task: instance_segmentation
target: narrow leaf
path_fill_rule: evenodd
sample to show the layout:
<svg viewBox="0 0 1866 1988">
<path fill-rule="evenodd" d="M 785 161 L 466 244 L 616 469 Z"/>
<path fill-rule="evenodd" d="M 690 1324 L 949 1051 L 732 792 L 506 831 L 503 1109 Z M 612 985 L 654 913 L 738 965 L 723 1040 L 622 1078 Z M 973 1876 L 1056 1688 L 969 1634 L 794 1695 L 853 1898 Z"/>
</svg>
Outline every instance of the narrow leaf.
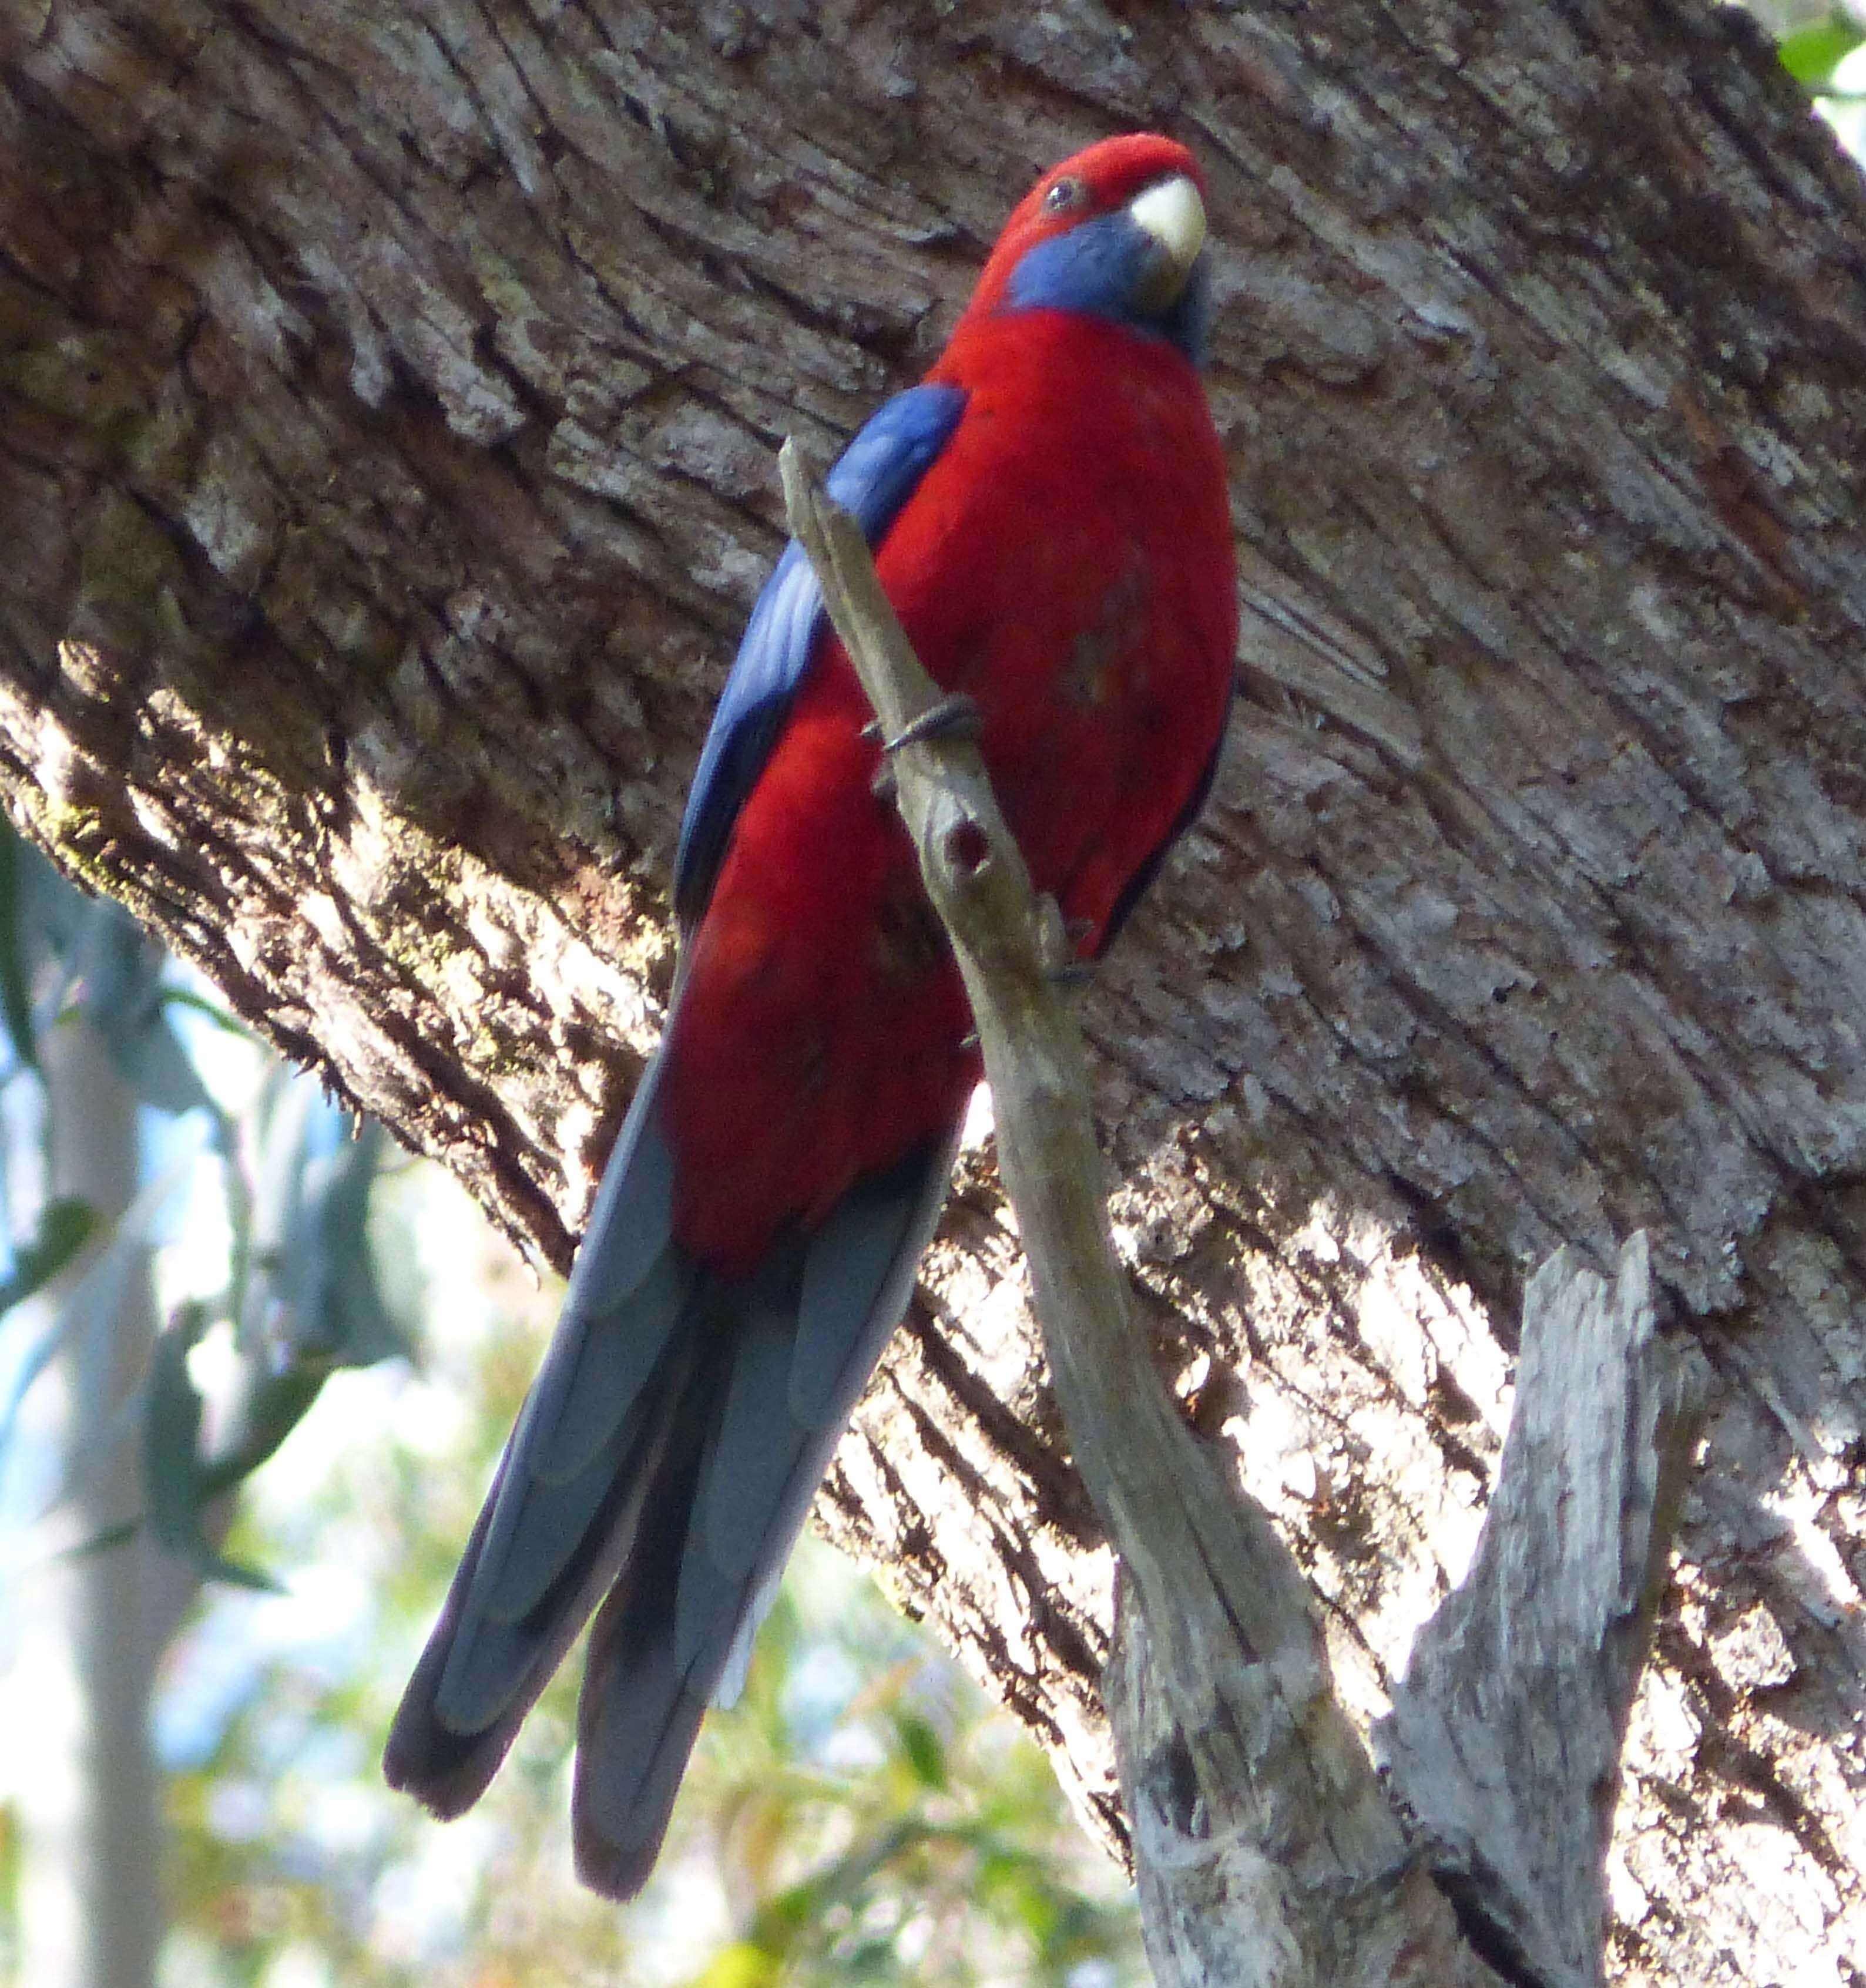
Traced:
<svg viewBox="0 0 1866 1988">
<path fill-rule="evenodd" d="M 66 1267 L 97 1227 L 95 1210 L 80 1201 L 66 1199 L 49 1202 L 42 1212 L 36 1236 L 15 1253 L 13 1273 L 0 1287 L 0 1316 L 21 1303 Z M 69 1307 L 60 1307 L 55 1315 L 42 1321 L 37 1332 L 22 1345 L 15 1340 L 8 1362 L 0 1364 L 0 1455 L 7 1449 L 22 1400 L 61 1345 L 70 1321 Z"/>
<path fill-rule="evenodd" d="M 164 1006 L 166 991 L 159 985 L 166 955 L 148 941 L 127 912 L 106 900 L 94 904 L 81 940 L 83 1013 L 103 1037 L 113 1063 L 143 1104 L 171 1114 L 211 1105 L 205 1084 L 172 1026 Z"/>
<path fill-rule="evenodd" d="M 216 1579 L 261 1591 L 277 1591 L 277 1584 L 260 1571 L 247 1568 L 221 1556 L 203 1530 L 203 1512 L 211 1496 L 201 1463 L 199 1449 L 202 1403 L 188 1369 L 188 1357 L 208 1323 L 204 1307 L 191 1303 L 181 1307 L 157 1337 L 150 1368 L 144 1425 L 144 1466 L 145 1506 L 151 1533 L 167 1550 L 191 1562 L 204 1579 Z"/>
<path fill-rule="evenodd" d="M 1777 59 L 1796 79 L 1813 92 L 1820 90 L 1842 59 L 1866 39 L 1866 33 L 1842 16 L 1835 15 L 1784 36 L 1777 44 Z"/>
<path fill-rule="evenodd" d="M 945 1746 L 937 1729 L 923 1715 L 905 1709 L 898 1709 L 893 1715 L 896 1733 L 907 1762 L 916 1779 L 928 1789 L 943 1790 L 948 1785 L 949 1776 Z"/>
<path fill-rule="evenodd" d="M 37 1232 L 32 1240 L 16 1250 L 12 1275 L 0 1283 L 0 1314 L 25 1300 L 56 1276 L 76 1256 L 96 1229 L 96 1212 L 86 1203 L 74 1198 L 63 1198 L 47 1202 L 41 1212 Z"/>
<path fill-rule="evenodd" d="M 198 1451 L 202 1405 L 188 1368 L 188 1357 L 205 1329 L 205 1314 L 199 1304 L 181 1305 L 157 1336 L 149 1377 L 144 1459 L 146 1503 L 149 1524 L 158 1542 L 173 1552 L 192 1557 L 200 1537 Z"/>
<path fill-rule="evenodd" d="M 232 1489 L 270 1459 L 313 1405 L 328 1374 L 328 1368 L 295 1368 L 262 1378 L 233 1407 L 230 1439 L 221 1451 L 201 1465 L 199 1489 L 204 1503 Z"/>
<path fill-rule="evenodd" d="M 11 826 L 0 820 L 0 1024 L 3 1024 L 17 1061 L 22 1067 L 36 1067 L 37 1059 L 25 961 L 25 916 L 23 845 Z"/>
</svg>

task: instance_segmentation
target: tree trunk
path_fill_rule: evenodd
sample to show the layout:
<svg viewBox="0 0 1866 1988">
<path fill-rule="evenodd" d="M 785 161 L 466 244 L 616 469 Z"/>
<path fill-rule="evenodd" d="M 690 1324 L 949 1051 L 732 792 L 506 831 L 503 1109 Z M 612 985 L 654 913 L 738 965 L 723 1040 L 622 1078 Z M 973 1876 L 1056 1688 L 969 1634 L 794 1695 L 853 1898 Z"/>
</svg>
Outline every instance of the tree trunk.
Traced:
<svg viewBox="0 0 1866 1988">
<path fill-rule="evenodd" d="M 59 1352 L 27 1409 L 62 1498 L 32 1540 L 39 1564 L 22 1587 L 17 1701 L 35 1709 L 12 1743 L 29 1764 L 17 1777 L 22 1832 L 19 1980 L 38 1988 L 152 1988 L 165 1919 L 161 1795 L 149 1723 L 159 1660 L 199 1586 L 193 1568 L 164 1551 L 145 1530 L 99 1547 L 135 1517 L 143 1500 L 140 1424 L 128 1409 L 145 1379 L 157 1330 L 156 1300 L 146 1244 L 117 1239 L 106 1226 L 103 1238 L 28 1303 L 50 1317 L 65 1310 L 69 1323 Z M 93 1026 L 74 1013 L 46 1033 L 40 1046 L 51 1145 L 48 1192 L 83 1200 L 106 1226 L 118 1222 L 137 1197 L 139 1155 L 136 1098 Z"/>
<path fill-rule="evenodd" d="M 1118 1226 L 1165 1371 L 1286 1526 L 1325 1603 L 1338 1676 L 1371 1718 L 1420 1620 L 1465 1565 L 1498 1451 L 1523 1280 L 1563 1242 L 1603 1265 L 1633 1229 L 1718 1379 L 1652 1671 L 1634 1715 L 1612 1871 L 1621 1971 L 1677 1983 L 1839 1979 L 1865 1963 L 1859 1558 L 1866 1271 L 1866 705 L 1860 670 L 1866 305 L 1859 181 L 1742 15 L 1659 1 L 1133 10 L 975 0 L 962 7 L 357 5 L 42 2 L 8 12 L 0 178 L 0 509 L 14 552 L 0 578 L 0 762 L 15 816 L 79 874 L 127 898 L 285 1046 L 458 1171 L 511 1230 L 563 1264 L 668 986 L 665 881 L 681 791 L 736 631 L 779 540 L 775 444 L 791 431 L 820 457 L 933 356 L 999 219 L 1038 167 L 1111 127 L 1151 123 L 1192 143 L 1209 167 L 1219 270 L 1213 401 L 1231 457 L 1243 582 L 1242 695 L 1215 800 L 1088 999 Z M 989 1155 L 968 1160 L 913 1318 L 843 1449 L 823 1513 L 1045 1737 L 1105 1834 L 1122 1837 L 1096 1679 L 1110 1611 L 1110 1561 L 1060 1448 Z"/>
</svg>

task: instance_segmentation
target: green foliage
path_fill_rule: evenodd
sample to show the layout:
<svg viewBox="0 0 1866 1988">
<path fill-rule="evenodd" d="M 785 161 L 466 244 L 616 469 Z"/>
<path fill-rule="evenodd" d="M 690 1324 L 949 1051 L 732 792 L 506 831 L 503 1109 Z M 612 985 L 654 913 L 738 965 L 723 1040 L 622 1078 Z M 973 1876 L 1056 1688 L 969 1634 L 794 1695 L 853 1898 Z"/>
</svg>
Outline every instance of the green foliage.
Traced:
<svg viewBox="0 0 1866 1988">
<path fill-rule="evenodd" d="M 1846 13 L 1837 11 L 1825 18 L 1792 28 L 1777 40 L 1777 55 L 1785 69 L 1813 93 L 1829 90 L 1835 69 L 1842 59 L 1866 40 L 1866 30 Z"/>
<path fill-rule="evenodd" d="M 78 1011 L 102 1036 L 113 1063 L 143 1106 L 173 1115 L 200 1109 L 224 1128 L 224 1120 L 174 1027 L 167 1006 L 163 979 L 167 958 L 120 908 L 100 899 L 83 901 L 62 959 L 69 976 L 66 986 Z"/>
<path fill-rule="evenodd" d="M 0 1283 L 0 1314 L 23 1302 L 62 1272 L 96 1231 L 96 1212 L 82 1201 L 67 1197 L 49 1199 L 40 1209 L 35 1235 L 14 1247 L 12 1272 Z"/>
<path fill-rule="evenodd" d="M 380 1294 L 367 1224 L 369 1196 L 384 1149 L 379 1128 L 346 1138 L 345 1121 L 309 1081 L 275 1072 L 242 1122 L 221 1104 L 201 1072 L 197 1046 L 205 1020 L 222 1032 L 233 1025 L 210 1002 L 174 984 L 166 958 L 119 906 L 83 895 L 5 825 L 0 825 L 0 1013 L 13 1054 L 0 1084 L 39 1087 L 46 1032 L 83 1019 L 140 1104 L 171 1119 L 198 1114 L 219 1162 L 232 1244 L 224 1286 L 183 1306 L 158 1337 L 130 1435 L 140 1437 L 147 1521 L 163 1544 L 189 1559 L 204 1577 L 249 1584 L 265 1578 L 228 1560 L 211 1543 L 210 1506 L 271 1456 L 308 1411 L 330 1373 L 403 1350 Z M 5 1178 L 9 1264 L 0 1271 L 0 1469 L 17 1435 L 17 1409 L 27 1390 L 63 1346 L 101 1346 L 115 1330 L 126 1280 L 140 1270 L 161 1211 L 193 1165 L 185 1160 L 144 1189 L 114 1223 L 71 1199 L 48 1199 L 29 1239 L 19 1236 L 15 1174 L 45 1172 L 53 1138 L 83 1138 L 86 1128 L 45 1124 L 38 1166 L 22 1170 L 16 1153 Z M 210 1442 L 191 1355 L 218 1329 L 228 1334 L 236 1356 L 224 1377 Z M 17 1308 L 69 1273 L 55 1305 L 29 1318 Z M 65 1481 L 85 1460 L 68 1459 Z"/>
<path fill-rule="evenodd" d="M 203 1523 L 209 1499 L 205 1485 L 208 1474 L 200 1447 L 203 1402 L 188 1369 L 188 1360 L 209 1323 L 206 1309 L 197 1303 L 181 1304 L 157 1338 L 150 1365 L 142 1452 L 146 1521 L 156 1539 L 166 1550 L 192 1563 L 202 1577 L 261 1588 L 274 1585 L 266 1577 L 227 1558 L 216 1549 Z"/>
<path fill-rule="evenodd" d="M 964 1983 L 994 1977 L 1062 1988 L 1087 1962 L 1100 1963 L 1102 1980 L 1144 1980 L 1131 1905 L 1070 1838 L 1053 1777 L 1033 1746 L 1005 1719 L 986 1716 L 972 1689 L 908 1634 L 868 1587 L 823 1554 L 807 1559 L 765 1627 L 742 1709 L 715 1719 L 698 1763 L 713 1848 L 738 1905 L 739 1934 L 695 1979 L 696 1986 L 732 1981 Z M 827 1659 L 865 1681 L 843 1696 L 822 1682 Z"/>
<path fill-rule="evenodd" d="M 3 823 L 0 823 L 0 1026 L 3 1026 L 15 1060 L 32 1066 L 36 1056 L 27 989 L 25 955 L 25 908 L 24 900 L 27 852 L 17 836 Z"/>
</svg>

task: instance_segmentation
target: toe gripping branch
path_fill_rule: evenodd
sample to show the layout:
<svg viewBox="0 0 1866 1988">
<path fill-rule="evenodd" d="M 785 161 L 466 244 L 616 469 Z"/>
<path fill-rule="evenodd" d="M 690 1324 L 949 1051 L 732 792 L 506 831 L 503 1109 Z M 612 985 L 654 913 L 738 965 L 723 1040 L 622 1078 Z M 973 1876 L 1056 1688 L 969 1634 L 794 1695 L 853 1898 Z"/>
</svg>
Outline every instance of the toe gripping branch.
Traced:
<svg viewBox="0 0 1866 1988">
<path fill-rule="evenodd" d="M 983 714 L 975 699 L 962 693 L 948 693 L 907 722 L 898 732 L 889 737 L 878 718 L 863 728 L 864 738 L 879 743 L 884 756 L 870 784 L 877 799 L 892 803 L 898 788 L 891 757 L 909 745 L 956 739 L 975 743 L 982 735 Z"/>
</svg>

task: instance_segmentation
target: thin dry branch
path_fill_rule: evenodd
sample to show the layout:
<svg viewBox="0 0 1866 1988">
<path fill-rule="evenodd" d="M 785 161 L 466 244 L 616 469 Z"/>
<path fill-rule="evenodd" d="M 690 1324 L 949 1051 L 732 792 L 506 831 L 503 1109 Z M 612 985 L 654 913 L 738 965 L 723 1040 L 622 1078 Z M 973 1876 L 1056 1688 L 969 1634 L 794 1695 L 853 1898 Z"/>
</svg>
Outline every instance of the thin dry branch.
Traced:
<svg viewBox="0 0 1866 1988">
<path fill-rule="evenodd" d="M 1056 914 L 1036 904 L 1021 857 L 994 803 L 976 747 L 950 735 L 918 738 L 892 751 L 900 806 L 919 853 L 928 890 L 951 935 L 972 1005 L 995 1103 L 1000 1167 L 1018 1214 L 1053 1375 L 1077 1467 L 1110 1533 L 1146 1628 L 1128 1645 L 1144 1682 L 1110 1705 L 1116 1718 L 1143 1701 L 1152 1712 L 1144 1732 L 1117 1733 L 1130 1801 L 1141 1816 L 1168 1816 L 1180 1833 L 1229 1847 L 1239 1882 L 1215 1901 L 1202 1868 L 1188 1898 L 1177 1895 L 1175 1871 L 1155 1858 L 1142 1888 L 1149 1955 L 1165 1983 L 1449 1984 L 1488 1979 L 1406 1840 L 1332 1688 L 1323 1644 L 1301 1573 L 1259 1508 L 1242 1499 L 1215 1458 L 1187 1428 L 1149 1359 L 1112 1246 L 1078 1028 L 1057 991 L 1044 931 Z M 942 702 L 893 617 L 855 522 L 815 490 L 789 444 L 780 458 L 791 528 L 809 553 L 833 621 L 890 739 L 898 739 Z"/>
</svg>

